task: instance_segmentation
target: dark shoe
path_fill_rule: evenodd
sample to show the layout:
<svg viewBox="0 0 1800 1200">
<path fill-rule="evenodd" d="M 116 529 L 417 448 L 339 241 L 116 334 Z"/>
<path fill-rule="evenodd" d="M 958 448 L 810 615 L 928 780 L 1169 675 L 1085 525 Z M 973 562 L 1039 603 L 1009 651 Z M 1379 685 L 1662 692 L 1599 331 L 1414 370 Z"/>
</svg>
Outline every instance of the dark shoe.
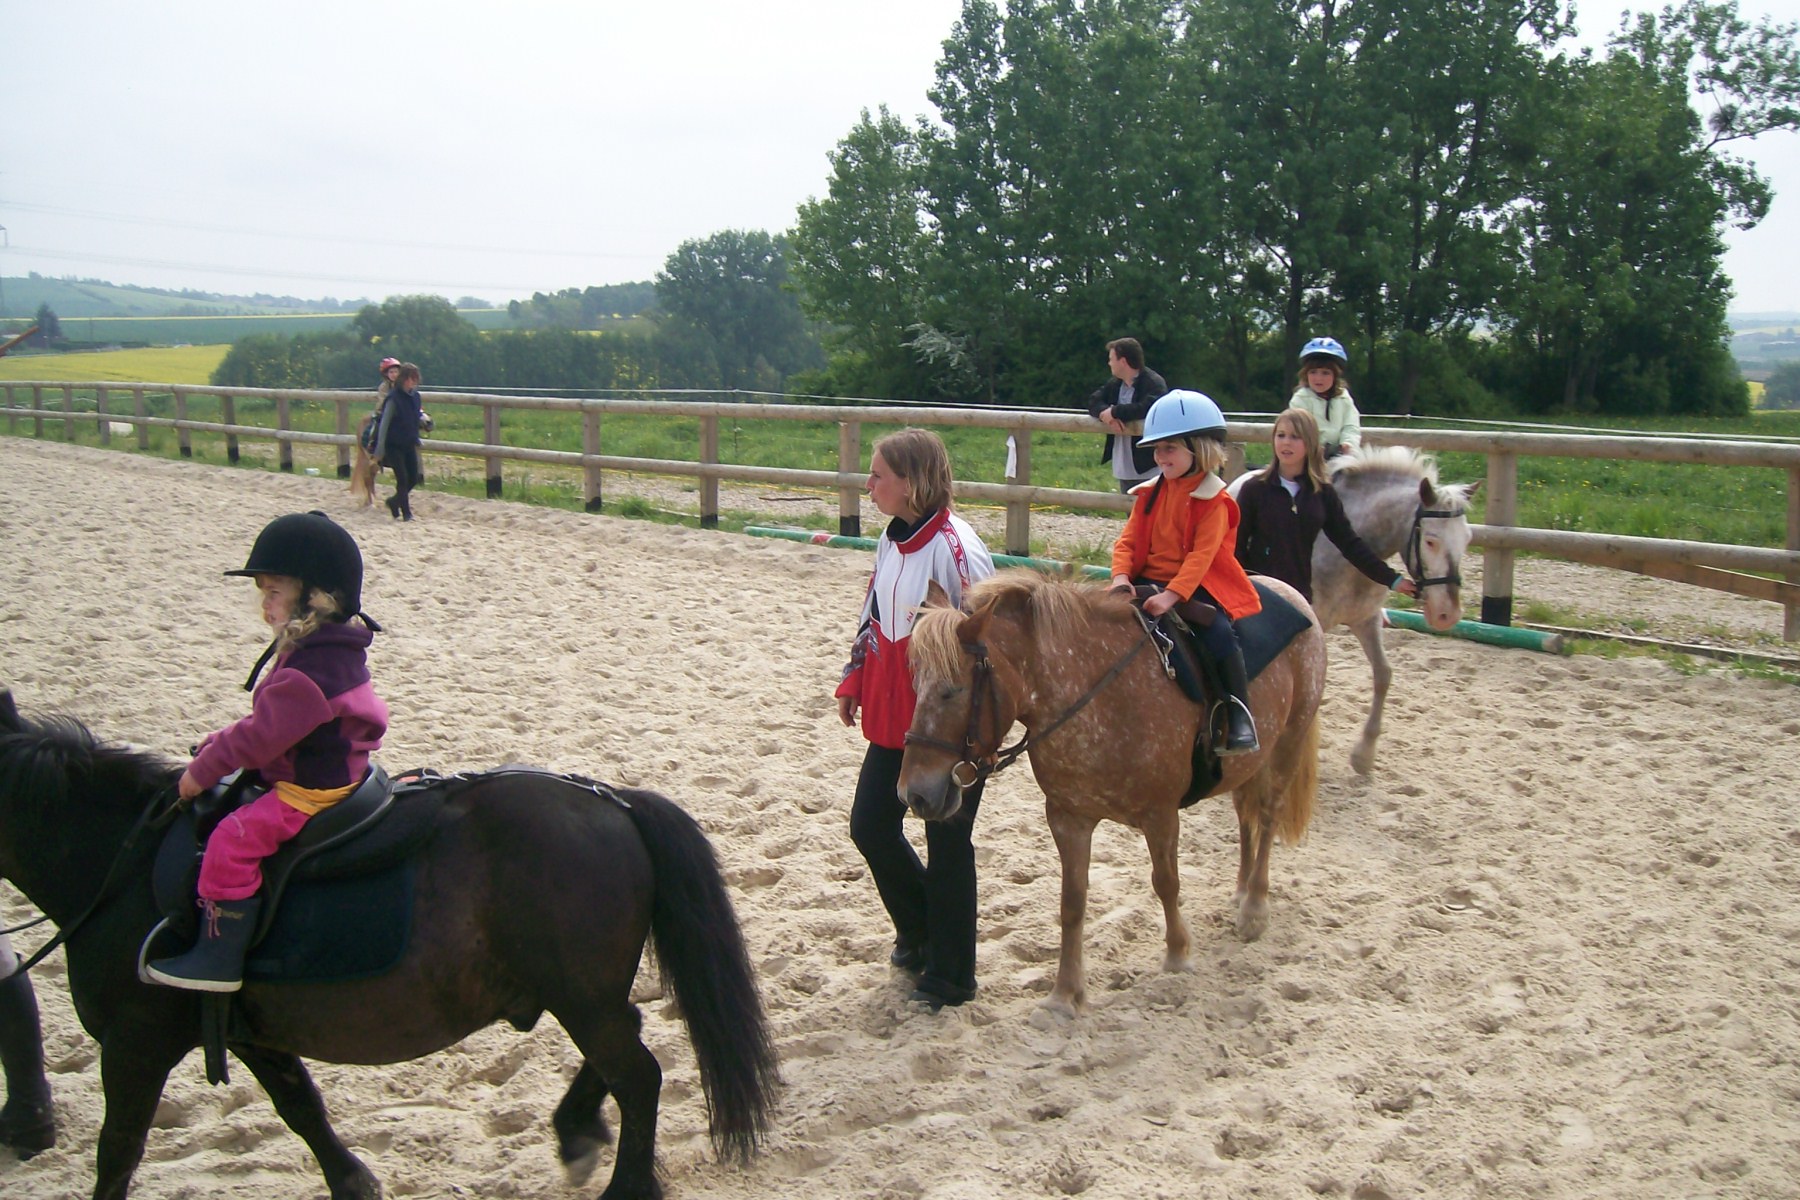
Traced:
<svg viewBox="0 0 1800 1200">
<path fill-rule="evenodd" d="M 946 1006 L 958 1006 L 976 997 L 975 987 L 952 984 L 928 974 L 920 977 L 919 986 L 909 995 L 909 1001 L 926 1005 L 935 1013 Z"/>
<path fill-rule="evenodd" d="M 12 1147 L 21 1160 L 54 1146 L 56 1130 L 49 1084 L 44 1072 L 41 1027 L 35 996 L 28 975 L 16 974 L 0 981 L 0 1072 L 4 1075 L 7 1102 L 0 1110 L 0 1145 Z"/>
<path fill-rule="evenodd" d="M 210 992 L 234 992 L 242 988 L 244 963 L 261 901 L 254 897 L 246 900 L 221 902 L 201 901 L 206 914 L 202 921 L 201 937 L 194 947 L 184 955 L 147 964 L 146 973 L 153 981 L 177 988 Z"/>
<path fill-rule="evenodd" d="M 1253 717 L 1242 701 L 1234 696 L 1227 699 L 1227 734 L 1225 743 L 1216 753 L 1221 757 L 1243 755 L 1257 752 L 1260 748 Z"/>
<path fill-rule="evenodd" d="M 401 513 L 397 497 L 389 497 L 386 501 L 386 505 L 392 518 L 396 519 L 400 519 Z"/>
<path fill-rule="evenodd" d="M 0 1144 L 12 1148 L 19 1159 L 24 1160 L 55 1146 L 56 1130 L 53 1106 L 48 1100 L 37 1102 L 16 1101 L 9 1095 L 8 1103 L 0 1111 Z"/>
<path fill-rule="evenodd" d="M 1254 753 L 1260 749 L 1254 719 L 1249 706 L 1247 674 L 1241 650 L 1234 650 L 1220 662 L 1228 695 L 1226 705 L 1227 731 L 1224 745 L 1216 750 L 1218 756 L 1223 757 Z"/>
<path fill-rule="evenodd" d="M 896 942 L 889 959 L 890 965 L 900 970 L 916 975 L 923 971 L 925 963 L 925 956 L 923 948 Z"/>
</svg>

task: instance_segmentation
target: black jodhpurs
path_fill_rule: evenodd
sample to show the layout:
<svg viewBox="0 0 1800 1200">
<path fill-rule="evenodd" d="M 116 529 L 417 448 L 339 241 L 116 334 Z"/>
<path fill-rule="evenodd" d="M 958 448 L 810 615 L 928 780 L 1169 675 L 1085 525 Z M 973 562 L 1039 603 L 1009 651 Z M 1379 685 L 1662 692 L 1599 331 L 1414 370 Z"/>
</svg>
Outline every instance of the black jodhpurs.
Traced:
<svg viewBox="0 0 1800 1200">
<path fill-rule="evenodd" d="M 975 986 L 977 891 L 972 829 L 985 781 L 965 791 L 961 808 L 948 820 L 925 822 L 927 862 L 922 863 L 903 831 L 906 811 L 896 792 L 903 751 L 869 744 L 860 773 L 850 818 L 851 838 L 867 862 L 879 894 L 895 926 L 897 946 L 924 949 L 923 987 L 935 979 L 972 992 Z"/>
<path fill-rule="evenodd" d="M 415 446 L 409 446 L 389 455 L 386 462 L 394 471 L 396 483 L 395 505 L 403 515 L 411 517 L 410 492 L 419 484 L 422 474 L 419 449 Z"/>
</svg>

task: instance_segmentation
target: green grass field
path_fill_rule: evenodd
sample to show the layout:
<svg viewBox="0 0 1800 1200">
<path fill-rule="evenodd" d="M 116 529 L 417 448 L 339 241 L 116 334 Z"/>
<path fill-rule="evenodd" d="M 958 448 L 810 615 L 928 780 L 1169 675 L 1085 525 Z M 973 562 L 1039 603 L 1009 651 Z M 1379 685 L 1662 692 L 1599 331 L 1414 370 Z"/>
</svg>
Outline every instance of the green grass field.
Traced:
<svg viewBox="0 0 1800 1200">
<path fill-rule="evenodd" d="M 1533 527 L 1778 547 L 1786 540 L 1786 478 L 1779 470 L 1526 457 L 1519 466 L 1519 520 Z M 225 347 L 193 348 L 0 358 L 0 381 L 27 378 L 205 383 Z M 725 423 L 720 431 L 721 459 L 736 464 L 835 471 L 838 427 L 830 422 L 746 421 Z M 603 419 L 603 451 L 609 455 L 692 461 L 698 459 L 699 421 L 691 418 L 608 416 Z M 1099 460 L 1100 436 L 1039 434 L 1032 439 L 1033 482 L 1053 487 L 1111 492 L 1112 478 Z M 1800 438 L 1800 411 L 1718 420 L 1610 420 L 1586 418 L 1569 423 L 1591 428 Z M 581 449 L 580 418 L 563 412 L 517 411 L 503 414 L 503 437 L 509 445 L 568 451 Z M 1006 451 L 1003 431 L 955 428 L 942 431 L 962 479 L 1001 483 Z M 575 470 L 516 463 L 506 467 L 508 494 L 536 502 L 580 507 L 580 478 Z M 427 395 L 441 441 L 482 441 L 480 409 Z M 1441 478 L 1451 482 L 1485 478 L 1486 462 L 1480 454 L 1440 454 Z M 328 433 L 336 420 L 332 405 L 297 405 L 293 417 L 297 428 Z M 245 399 L 236 406 L 239 423 L 273 426 L 273 404 Z M 196 455 L 210 461 L 224 461 L 223 438 L 195 435 Z M 245 440 L 243 462 L 276 463 L 273 443 Z M 860 411 L 865 448 L 889 428 L 878 424 L 879 408 Z M 458 487 L 480 485 L 469 463 L 460 470 L 433 471 L 435 487 L 465 475 Z M 217 400 L 194 396 L 189 413 L 196 420 L 218 420 Z M 151 433 L 152 453 L 176 454 L 176 436 L 166 429 Z M 97 443 L 97 428 L 91 421 L 75 425 L 76 441 Z M 150 396 L 151 415 L 171 416 L 172 398 Z M 62 421 L 46 420 L 43 436 L 61 439 Z M 7 430 L 30 436 L 33 423 L 7 421 Z M 1250 446 L 1251 462 L 1267 462 L 1267 445 Z M 92 410 L 92 394 L 77 392 L 77 406 Z M 1485 506 L 1479 492 L 1471 517 L 1480 521 Z M 45 397 L 51 408 L 60 408 L 61 395 Z M 21 394 L 14 405 L 28 405 L 30 394 Z"/>
</svg>

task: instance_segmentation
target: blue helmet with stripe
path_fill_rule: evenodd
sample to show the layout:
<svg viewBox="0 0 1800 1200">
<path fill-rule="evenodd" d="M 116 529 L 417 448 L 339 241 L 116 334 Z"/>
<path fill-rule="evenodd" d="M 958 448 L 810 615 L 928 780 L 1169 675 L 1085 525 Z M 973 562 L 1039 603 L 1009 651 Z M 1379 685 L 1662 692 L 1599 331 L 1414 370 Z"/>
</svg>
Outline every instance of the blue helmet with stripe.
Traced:
<svg viewBox="0 0 1800 1200">
<path fill-rule="evenodd" d="M 1178 389 L 1166 393 L 1154 402 L 1146 418 L 1140 444 L 1147 445 L 1186 436 L 1208 436 L 1221 441 L 1225 440 L 1226 422 L 1222 411 L 1210 397 L 1196 391 Z"/>
<path fill-rule="evenodd" d="M 1302 363 L 1311 358 L 1318 357 L 1327 357 L 1335 359 L 1348 366 L 1348 355 L 1342 344 L 1332 337 L 1320 337 L 1308 341 L 1302 349 L 1299 356 Z"/>
</svg>

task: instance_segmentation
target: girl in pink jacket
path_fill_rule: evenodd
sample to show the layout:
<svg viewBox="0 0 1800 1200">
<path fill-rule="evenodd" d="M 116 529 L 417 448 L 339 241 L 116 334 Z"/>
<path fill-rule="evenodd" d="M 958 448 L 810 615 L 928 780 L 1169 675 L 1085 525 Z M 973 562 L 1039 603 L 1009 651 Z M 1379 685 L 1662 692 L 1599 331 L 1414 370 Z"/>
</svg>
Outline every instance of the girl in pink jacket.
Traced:
<svg viewBox="0 0 1800 1200">
<path fill-rule="evenodd" d="M 352 536 L 321 512 L 278 517 L 260 533 L 243 568 L 225 574 L 253 577 L 260 593 L 262 618 L 276 633 L 245 686 L 254 688 L 251 715 L 204 738 L 177 784 L 182 801 L 192 800 L 236 769 L 251 773 L 267 790 L 226 816 L 206 841 L 198 887 L 205 916 L 199 943 L 185 955 L 148 963 L 147 974 L 157 982 L 190 990 L 229 992 L 241 988 L 243 965 L 260 906 L 261 861 L 298 833 L 310 817 L 349 796 L 367 775 L 370 753 L 379 747 L 388 724 L 389 710 L 371 686 L 365 655 L 377 626 L 359 611 L 363 560 Z M 259 685 L 255 679 L 272 655 L 275 666 Z"/>
</svg>

